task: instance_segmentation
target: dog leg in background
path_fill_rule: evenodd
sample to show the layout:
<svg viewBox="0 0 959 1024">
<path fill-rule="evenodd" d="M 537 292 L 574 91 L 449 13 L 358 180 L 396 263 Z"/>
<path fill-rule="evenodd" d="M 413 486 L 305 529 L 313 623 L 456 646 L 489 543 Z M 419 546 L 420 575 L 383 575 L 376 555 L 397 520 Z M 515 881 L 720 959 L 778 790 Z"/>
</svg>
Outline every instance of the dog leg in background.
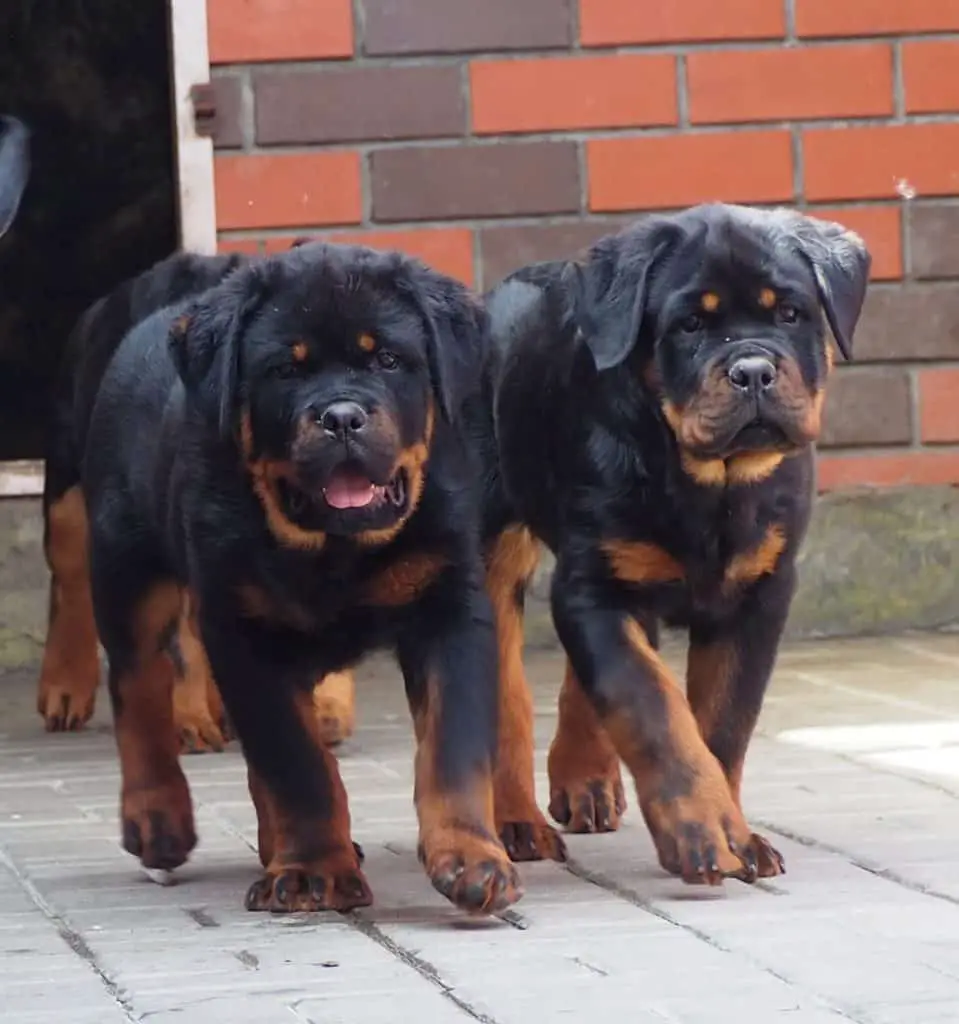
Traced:
<svg viewBox="0 0 959 1024">
<path fill-rule="evenodd" d="M 44 551 L 51 574 L 47 633 L 38 690 L 38 710 L 49 732 L 80 729 L 93 714 L 100 673 L 97 635 L 91 593 L 87 510 L 80 486 L 76 483 L 54 498 L 50 496 L 55 470 L 48 469 L 44 507 L 45 530 Z"/>
<path fill-rule="evenodd" d="M 351 841 L 348 800 L 335 757 L 323 742 L 313 703 L 313 687 L 307 679 L 298 684 L 290 668 L 275 657 L 284 642 L 270 635 L 255 645 L 244 636 L 242 624 L 205 623 L 202 604 L 200 611 L 201 635 L 231 723 L 238 734 L 247 763 L 250 792 L 257 812 L 259 857 L 265 873 L 247 891 L 245 903 L 248 910 L 278 912 L 345 910 L 371 904 L 372 895 L 360 865 L 358 850 Z"/>
<path fill-rule="evenodd" d="M 549 859 L 566 860 L 565 844 L 556 831 L 550 827 L 536 803 L 534 768 L 533 701 L 525 676 L 523 661 L 523 604 L 525 592 L 538 560 L 538 545 L 527 529 L 515 527 L 504 532 L 494 543 L 487 559 L 486 585 L 494 610 L 499 656 L 498 746 L 494 774 L 494 804 L 498 834 L 513 862 Z"/>
<path fill-rule="evenodd" d="M 747 594 L 740 612 L 726 623 L 709 629 L 695 627 L 691 630 L 687 678 L 689 701 L 701 732 L 709 748 L 724 769 L 735 803 L 741 809 L 741 782 L 746 751 L 759 715 L 787 617 L 794 587 L 794 569 L 785 566 L 776 573 L 759 580 Z M 771 877 L 785 872 L 783 857 L 762 837 L 753 832 L 752 839 L 757 855 L 759 877 Z"/>
<path fill-rule="evenodd" d="M 324 744 L 331 747 L 337 746 L 352 735 L 355 727 L 355 679 L 352 671 L 333 672 L 320 679 L 315 685 L 313 691 L 314 712 L 317 719 L 320 735 Z"/>
<path fill-rule="evenodd" d="M 577 677 L 618 753 L 632 773 L 643 814 L 655 842 L 661 865 L 690 883 L 720 884 L 725 876 L 755 880 L 758 855 L 749 829 L 733 798 L 721 766 L 705 744 L 685 696 L 638 621 L 623 609 L 604 607 L 598 594 L 584 593 L 581 586 L 567 591 L 564 566 L 558 561 L 552 589 L 553 620 Z"/>
<path fill-rule="evenodd" d="M 223 730 L 224 716 L 222 701 L 213 678 L 207 657 L 198 633 L 194 601 L 187 592 L 184 597 L 183 605 L 174 642 L 176 666 L 177 670 L 173 690 L 173 716 L 181 753 L 222 752 L 228 737 Z"/>
<path fill-rule="evenodd" d="M 598 833 L 616 831 L 627 805 L 622 781 L 619 756 L 596 711 L 583 690 L 568 660 L 559 698 L 557 728 L 548 755 L 548 771 L 550 782 L 550 815 L 572 833 Z"/>
<path fill-rule="evenodd" d="M 482 592 L 473 597 L 458 594 L 448 607 L 431 607 L 401 641 L 398 654 L 417 737 L 415 764 L 415 800 L 420 829 L 419 856 L 435 889 L 460 908 L 476 914 L 500 911 L 521 898 L 522 892 L 516 871 L 498 835 L 494 808 L 493 763 L 496 754 L 497 660 L 492 612 Z"/>
<path fill-rule="evenodd" d="M 100 550 L 94 547 L 93 585 L 98 621 L 109 661 L 109 688 L 122 775 L 121 796 L 122 843 L 125 850 L 139 858 L 145 870 L 169 872 L 184 863 L 197 842 L 189 787 L 179 764 L 177 738 L 173 717 L 174 664 L 168 652 L 168 639 L 181 614 L 181 592 L 177 583 L 156 578 L 144 585 L 141 578 L 130 578 L 117 565 L 136 565 L 136 557 L 107 550 L 101 540 Z"/>
<path fill-rule="evenodd" d="M 550 812 L 554 819 L 573 833 L 596 833 L 616 831 L 627 806 L 619 756 L 568 660 L 559 698 L 557 727 L 548 757 L 548 771 L 550 782 Z M 652 648 L 659 650 L 659 633 L 656 619 L 643 615 L 639 620 Z"/>
</svg>

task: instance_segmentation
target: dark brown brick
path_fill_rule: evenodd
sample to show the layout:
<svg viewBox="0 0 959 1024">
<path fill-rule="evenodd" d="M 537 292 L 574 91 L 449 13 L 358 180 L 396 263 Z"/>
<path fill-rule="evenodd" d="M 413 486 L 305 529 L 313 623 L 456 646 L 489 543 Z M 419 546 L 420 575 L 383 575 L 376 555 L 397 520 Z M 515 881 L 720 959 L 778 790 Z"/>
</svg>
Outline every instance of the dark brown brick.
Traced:
<svg viewBox="0 0 959 1024">
<path fill-rule="evenodd" d="M 261 145 L 461 136 L 466 130 L 466 112 L 459 69 L 451 66 L 416 66 L 255 72 L 256 140 Z"/>
<path fill-rule="evenodd" d="M 572 257 L 603 236 L 618 231 L 630 218 L 623 218 L 570 222 L 572 223 L 493 227 L 482 230 L 480 235 L 482 286 L 487 289 L 519 267 L 539 261 Z"/>
<path fill-rule="evenodd" d="M 580 186 L 576 147 L 572 142 L 534 142 L 432 147 L 410 147 L 375 151 L 371 157 L 371 171 L 374 220 L 383 222 L 451 218 L 514 216 L 572 212 L 580 206 Z"/>
<path fill-rule="evenodd" d="M 855 340 L 855 356 L 857 360 L 924 359 L 955 359 L 959 350 L 959 284 L 919 284 L 915 285 L 873 287 L 867 297 L 864 312 Z"/>
<path fill-rule="evenodd" d="M 822 447 L 909 444 L 912 438 L 910 383 L 906 371 L 891 366 L 837 372 L 829 384 L 823 422 L 823 430 L 820 443 Z"/>
<path fill-rule="evenodd" d="M 571 35 L 569 7 L 574 0 L 362 0 L 364 52 L 371 55 L 519 50 L 567 47 Z"/>
<path fill-rule="evenodd" d="M 936 278 L 959 277 L 959 206 L 943 204 L 924 205 L 912 207 L 908 218 L 912 253 L 912 271 L 917 278 Z"/>
<path fill-rule="evenodd" d="M 242 83 L 237 75 L 217 75 L 212 80 L 216 113 L 213 129 L 213 140 L 216 148 L 237 148 L 243 145 L 242 118 Z"/>
</svg>

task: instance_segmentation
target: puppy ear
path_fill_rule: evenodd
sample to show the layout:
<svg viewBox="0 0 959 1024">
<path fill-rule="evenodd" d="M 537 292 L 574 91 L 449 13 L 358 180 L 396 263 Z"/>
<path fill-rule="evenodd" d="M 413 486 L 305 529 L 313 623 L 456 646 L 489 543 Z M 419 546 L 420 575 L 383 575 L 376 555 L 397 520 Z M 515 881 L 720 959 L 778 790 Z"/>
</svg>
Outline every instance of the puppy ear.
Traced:
<svg viewBox="0 0 959 1024">
<path fill-rule="evenodd" d="M 601 371 L 617 367 L 628 357 L 637 343 L 646 309 L 650 277 L 653 270 L 680 238 L 681 230 L 677 225 L 660 222 L 641 231 L 630 231 L 601 240 L 589 252 L 584 264 L 570 263 L 564 273 L 573 318 L 592 356 L 597 370 Z"/>
<path fill-rule="evenodd" d="M 221 436 L 228 437 L 232 430 L 239 390 L 241 340 L 246 325 L 265 299 L 266 287 L 256 267 L 246 266 L 233 273 L 224 281 L 193 299 L 170 326 L 169 345 L 174 363 L 188 393 L 211 423 L 215 423 Z"/>
<path fill-rule="evenodd" d="M 814 275 L 819 296 L 827 321 L 842 355 L 847 360 L 851 360 L 853 336 L 860 317 L 867 289 L 871 264 L 871 256 L 863 240 L 855 233 L 836 223 L 796 214 L 798 218 L 793 231 L 797 247 L 810 266 Z"/>
<path fill-rule="evenodd" d="M 8 230 L 16 215 L 28 180 L 30 167 L 29 144 L 29 131 L 20 120 L 10 117 L 0 117 L 0 191 L 0 237 Z"/>
<path fill-rule="evenodd" d="M 488 316 L 480 301 L 464 284 L 417 263 L 413 272 L 401 286 L 418 307 L 427 327 L 427 357 L 433 394 L 444 418 L 448 423 L 456 419 L 465 400 L 479 385 L 488 351 Z"/>
</svg>

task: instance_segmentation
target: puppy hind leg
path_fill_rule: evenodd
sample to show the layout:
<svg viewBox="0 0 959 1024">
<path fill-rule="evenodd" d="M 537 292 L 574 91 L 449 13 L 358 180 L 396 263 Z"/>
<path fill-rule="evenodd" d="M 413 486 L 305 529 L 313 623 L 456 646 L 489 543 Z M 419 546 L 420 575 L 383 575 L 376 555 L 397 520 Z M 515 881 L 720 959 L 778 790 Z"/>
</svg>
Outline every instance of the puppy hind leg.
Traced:
<svg viewBox="0 0 959 1024">
<path fill-rule="evenodd" d="M 44 505 L 45 533 L 44 552 L 51 573 L 47 633 L 38 688 L 38 712 L 43 717 L 47 731 L 54 732 L 80 729 L 92 717 L 100 674 L 97 630 L 94 618 L 90 581 L 88 520 L 86 506 L 80 485 L 76 483 L 55 499 L 47 495 Z"/>
</svg>

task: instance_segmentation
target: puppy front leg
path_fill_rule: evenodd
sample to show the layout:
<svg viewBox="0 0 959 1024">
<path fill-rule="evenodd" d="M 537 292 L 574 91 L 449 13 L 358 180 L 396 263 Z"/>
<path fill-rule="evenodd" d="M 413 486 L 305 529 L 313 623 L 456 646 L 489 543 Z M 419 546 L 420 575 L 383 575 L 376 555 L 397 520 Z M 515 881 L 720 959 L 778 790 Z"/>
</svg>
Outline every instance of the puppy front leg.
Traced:
<svg viewBox="0 0 959 1024">
<path fill-rule="evenodd" d="M 581 580 L 571 585 L 559 564 L 551 587 L 554 622 L 576 676 L 618 754 L 632 773 L 642 811 L 654 840 L 661 865 L 688 883 L 720 884 L 724 877 L 736 876 L 751 882 L 757 875 L 757 858 L 750 832 L 733 797 L 721 767 L 705 743 L 681 688 L 650 642 L 645 630 L 627 609 L 610 605 L 607 595 L 594 591 Z"/>
<path fill-rule="evenodd" d="M 521 898 L 522 892 L 516 872 L 497 833 L 494 805 L 493 771 L 497 739 L 497 655 L 495 634 L 489 600 L 483 592 L 454 596 L 444 608 L 437 601 L 429 613 L 416 618 L 417 627 L 404 635 L 397 647 L 416 733 L 415 800 L 420 829 L 419 856 L 434 887 L 456 905 L 475 914 L 501 910 Z"/>
<path fill-rule="evenodd" d="M 706 743 L 725 771 L 735 803 L 741 808 L 741 782 L 747 748 L 759 716 L 787 617 L 795 584 L 795 570 L 790 564 L 753 584 L 745 596 L 739 612 L 723 623 L 709 628 L 701 624 L 691 629 L 687 671 L 687 693 L 692 710 Z M 783 858 L 765 838 L 753 832 L 753 844 L 757 852 L 759 877 L 771 877 L 785 872 Z"/>
<path fill-rule="evenodd" d="M 372 894 L 360 867 L 358 849 L 352 842 L 348 801 L 336 760 L 324 744 L 313 706 L 313 677 L 300 659 L 285 659 L 286 636 L 256 631 L 247 623 L 215 622 L 205 618 L 201 603 L 201 633 L 221 694 L 247 760 L 249 788 L 257 812 L 259 855 L 265 871 L 246 893 L 246 909 L 282 912 L 333 910 L 342 911 L 372 903 Z"/>
</svg>

